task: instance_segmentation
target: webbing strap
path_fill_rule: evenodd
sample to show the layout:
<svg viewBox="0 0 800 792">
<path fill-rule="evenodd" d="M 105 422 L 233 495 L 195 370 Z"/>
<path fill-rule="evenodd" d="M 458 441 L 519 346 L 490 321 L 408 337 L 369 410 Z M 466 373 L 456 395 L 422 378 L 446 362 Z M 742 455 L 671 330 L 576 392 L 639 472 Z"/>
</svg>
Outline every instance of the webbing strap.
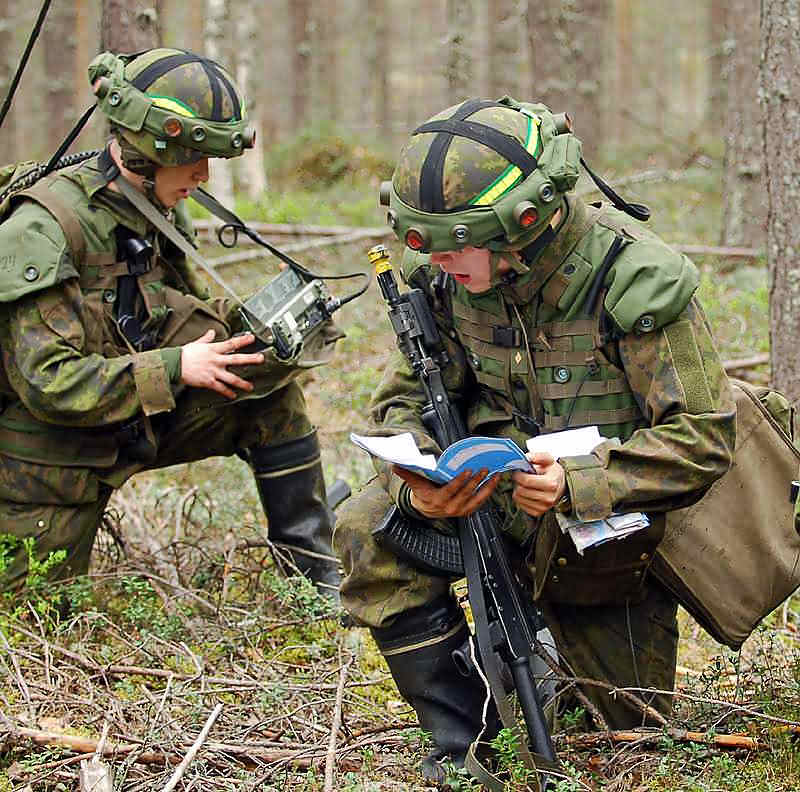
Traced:
<svg viewBox="0 0 800 792">
<path fill-rule="evenodd" d="M 76 213 L 56 194 L 49 188 L 49 181 L 40 181 L 31 187 L 16 194 L 13 199 L 26 198 L 34 201 L 42 206 L 57 220 L 64 234 L 75 263 L 83 261 L 86 255 L 86 240 Z"/>
<path fill-rule="evenodd" d="M 638 407 L 629 407 L 607 410 L 596 410 L 576 412 L 570 416 L 561 416 L 545 415 L 544 424 L 547 429 L 552 430 L 565 428 L 568 424 L 572 427 L 597 424 L 613 424 L 624 423 L 641 418 L 642 414 Z"/>
<path fill-rule="evenodd" d="M 233 297 L 238 307 L 244 307 L 243 301 L 226 281 L 219 276 L 214 269 L 172 224 L 168 222 L 148 199 L 120 174 L 113 181 L 125 198 L 159 231 L 205 272 L 229 294 Z"/>
<path fill-rule="evenodd" d="M 499 716 L 504 728 L 516 730 L 516 719 L 505 695 L 505 690 L 496 661 L 488 618 L 480 561 L 478 556 L 480 552 L 477 532 L 469 516 L 459 520 L 459 537 L 463 558 L 465 576 L 467 580 L 469 601 L 473 616 L 478 647 L 481 654 L 483 670 L 493 699 Z M 521 759 L 529 769 L 535 770 L 536 766 L 527 744 L 527 740 L 522 739 L 519 751 Z"/>
<path fill-rule="evenodd" d="M 454 135 L 441 133 L 435 137 L 428 151 L 420 173 L 420 205 L 423 211 L 434 212 L 445 212 L 443 177 L 444 164 L 447 152 L 452 141 Z M 451 120 L 462 121 L 482 108 L 496 106 L 497 102 L 473 99 L 465 102 L 451 115 Z M 421 126 L 412 133 L 412 136 L 423 131 Z"/>
<path fill-rule="evenodd" d="M 438 132 L 465 137 L 490 148 L 518 167 L 522 172 L 524 177 L 528 176 L 537 168 L 537 159 L 515 138 L 494 128 L 475 122 L 444 119 L 427 123 L 416 129 L 414 134 L 428 132 Z"/>
</svg>

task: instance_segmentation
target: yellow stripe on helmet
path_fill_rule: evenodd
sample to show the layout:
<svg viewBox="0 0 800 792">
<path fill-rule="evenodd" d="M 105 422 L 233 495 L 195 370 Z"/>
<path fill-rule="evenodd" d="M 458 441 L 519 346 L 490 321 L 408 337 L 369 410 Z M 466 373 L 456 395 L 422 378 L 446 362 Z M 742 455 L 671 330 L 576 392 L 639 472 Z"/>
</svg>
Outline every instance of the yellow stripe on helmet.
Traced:
<svg viewBox="0 0 800 792">
<path fill-rule="evenodd" d="M 506 170 L 494 183 L 469 204 L 473 206 L 484 206 L 492 204 L 517 182 L 521 175 L 521 171 L 517 166 L 511 165 Z M 528 152 L 534 154 L 538 144 L 540 119 L 535 116 L 529 116 L 528 131 L 525 147 Z"/>
<path fill-rule="evenodd" d="M 179 115 L 192 118 L 197 117 L 197 114 L 189 107 L 182 102 L 172 97 L 158 96 L 149 96 L 154 105 L 163 109 L 174 112 Z"/>
</svg>

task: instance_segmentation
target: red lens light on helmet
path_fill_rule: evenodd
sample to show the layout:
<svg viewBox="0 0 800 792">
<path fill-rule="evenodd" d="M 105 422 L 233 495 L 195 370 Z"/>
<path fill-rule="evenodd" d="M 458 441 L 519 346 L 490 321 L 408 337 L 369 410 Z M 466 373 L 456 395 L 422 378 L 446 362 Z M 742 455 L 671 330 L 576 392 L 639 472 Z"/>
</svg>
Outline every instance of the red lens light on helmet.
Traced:
<svg viewBox="0 0 800 792">
<path fill-rule="evenodd" d="M 416 229 L 413 228 L 408 230 L 405 236 L 405 244 L 411 249 L 415 251 L 420 251 L 424 249 L 426 241 L 424 235 Z"/>
<path fill-rule="evenodd" d="M 163 124 L 163 130 L 166 135 L 170 137 L 177 137 L 183 132 L 183 126 L 180 120 L 174 117 L 168 117 Z"/>
<path fill-rule="evenodd" d="M 536 224 L 539 218 L 538 211 L 535 205 L 529 201 L 522 201 L 514 207 L 512 215 L 517 224 L 523 228 L 529 228 Z"/>
</svg>

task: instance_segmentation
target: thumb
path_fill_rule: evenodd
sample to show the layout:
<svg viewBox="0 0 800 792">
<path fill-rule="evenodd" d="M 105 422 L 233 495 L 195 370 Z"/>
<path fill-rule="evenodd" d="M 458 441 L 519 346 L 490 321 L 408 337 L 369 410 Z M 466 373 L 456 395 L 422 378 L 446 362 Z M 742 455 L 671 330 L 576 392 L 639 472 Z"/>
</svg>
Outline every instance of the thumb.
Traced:
<svg viewBox="0 0 800 792">
<path fill-rule="evenodd" d="M 555 459 L 551 453 L 544 451 L 540 451 L 536 452 L 530 452 L 526 455 L 528 460 L 535 466 L 547 467 L 555 463 Z"/>
<path fill-rule="evenodd" d="M 195 343 L 210 343 L 214 341 L 215 335 L 215 331 L 213 328 L 209 328 L 206 332 L 195 341 Z"/>
</svg>

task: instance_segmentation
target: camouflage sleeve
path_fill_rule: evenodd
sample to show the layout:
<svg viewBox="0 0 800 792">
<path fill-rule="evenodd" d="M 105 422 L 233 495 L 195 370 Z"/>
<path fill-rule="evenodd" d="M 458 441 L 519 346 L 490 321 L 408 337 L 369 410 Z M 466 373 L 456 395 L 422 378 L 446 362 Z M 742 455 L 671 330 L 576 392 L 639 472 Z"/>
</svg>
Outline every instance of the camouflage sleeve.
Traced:
<svg viewBox="0 0 800 792">
<path fill-rule="evenodd" d="M 653 333 L 628 333 L 619 341 L 619 354 L 627 379 L 649 426 L 638 430 L 624 443 L 604 442 L 589 456 L 562 458 L 573 508 L 577 516 L 584 520 L 604 518 L 613 511 L 666 511 L 695 502 L 714 481 L 730 468 L 735 442 L 735 408 L 731 389 L 699 304 L 693 300 L 677 319 Z"/>
<path fill-rule="evenodd" d="M 24 298 L 9 306 L 4 325 L 3 354 L 9 380 L 25 406 L 40 420 L 67 426 L 86 427 L 105 425 L 127 420 L 141 413 L 151 414 L 173 409 L 175 402 L 166 366 L 160 349 L 111 358 L 86 353 L 86 330 L 83 319 L 82 295 L 75 279 Z"/>
</svg>

